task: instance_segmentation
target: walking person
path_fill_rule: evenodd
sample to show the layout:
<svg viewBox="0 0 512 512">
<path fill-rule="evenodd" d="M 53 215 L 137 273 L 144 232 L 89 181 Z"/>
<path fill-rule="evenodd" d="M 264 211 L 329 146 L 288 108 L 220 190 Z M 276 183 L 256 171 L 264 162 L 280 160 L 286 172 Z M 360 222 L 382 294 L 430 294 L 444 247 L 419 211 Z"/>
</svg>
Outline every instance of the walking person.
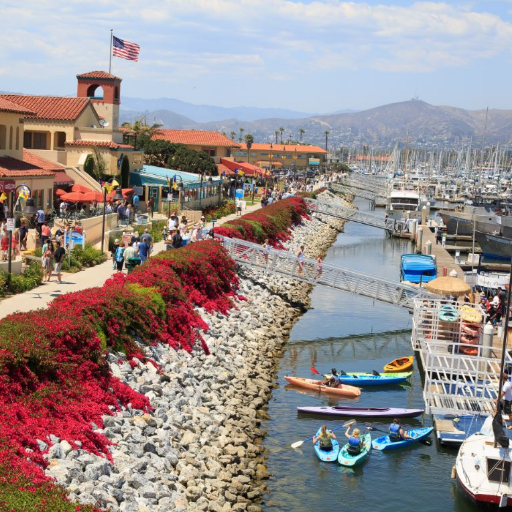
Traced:
<svg viewBox="0 0 512 512">
<path fill-rule="evenodd" d="M 141 260 L 141 264 L 144 264 L 147 260 L 149 256 L 150 250 L 150 246 L 146 240 L 148 239 L 143 237 L 139 243 L 138 246 L 138 254 Z"/>
<path fill-rule="evenodd" d="M 155 202 L 153 197 L 150 197 L 147 202 L 147 212 L 153 219 L 153 213 Z"/>
<path fill-rule="evenodd" d="M 114 246 L 111 253 L 112 263 L 112 267 L 114 271 L 117 267 L 116 258 L 116 252 L 119 246 L 119 239 L 115 239 L 114 242 Z"/>
<path fill-rule="evenodd" d="M 298 262 L 297 271 L 298 269 L 298 275 L 302 275 L 303 271 L 305 255 L 304 252 L 304 245 L 301 245 L 296 255 Z"/>
<path fill-rule="evenodd" d="M 116 268 L 118 272 L 122 272 L 123 268 L 124 260 L 124 254 L 125 250 L 124 246 L 119 245 L 119 241 L 117 241 L 117 246 L 115 249 L 115 256 Z"/>
<path fill-rule="evenodd" d="M 59 241 L 57 241 L 56 244 L 57 247 L 54 254 L 55 266 L 55 274 L 56 272 L 58 282 L 61 283 L 62 281 L 61 277 L 62 266 L 66 252 Z"/>
<path fill-rule="evenodd" d="M 42 258 L 44 274 L 43 279 L 43 283 L 45 280 L 50 283 L 51 278 L 54 268 L 54 248 L 52 242 L 48 240 L 47 246 L 45 250 Z"/>
<path fill-rule="evenodd" d="M 315 279 L 319 279 L 321 277 L 323 270 L 323 261 L 322 254 L 318 254 L 317 258 L 316 259 L 316 274 Z"/>
</svg>

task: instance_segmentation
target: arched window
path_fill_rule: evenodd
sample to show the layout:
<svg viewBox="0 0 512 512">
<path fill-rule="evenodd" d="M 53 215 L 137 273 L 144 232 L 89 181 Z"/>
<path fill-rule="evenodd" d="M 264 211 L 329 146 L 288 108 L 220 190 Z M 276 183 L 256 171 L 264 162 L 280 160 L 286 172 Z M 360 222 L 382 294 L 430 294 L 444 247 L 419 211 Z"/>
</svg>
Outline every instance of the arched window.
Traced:
<svg viewBox="0 0 512 512">
<path fill-rule="evenodd" d="M 90 98 L 103 99 L 104 95 L 104 93 L 103 89 L 100 85 L 96 84 L 93 84 L 88 87 L 87 92 L 87 96 Z"/>
</svg>

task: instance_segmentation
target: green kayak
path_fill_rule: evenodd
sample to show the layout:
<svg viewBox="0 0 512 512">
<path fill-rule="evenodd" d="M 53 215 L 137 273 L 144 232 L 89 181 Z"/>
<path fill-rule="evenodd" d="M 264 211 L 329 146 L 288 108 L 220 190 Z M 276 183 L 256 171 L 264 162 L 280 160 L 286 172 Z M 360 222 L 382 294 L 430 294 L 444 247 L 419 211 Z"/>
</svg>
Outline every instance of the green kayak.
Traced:
<svg viewBox="0 0 512 512">
<path fill-rule="evenodd" d="M 348 467 L 357 465 L 362 463 L 369 456 L 371 449 L 371 436 L 368 432 L 361 437 L 362 442 L 362 446 L 360 454 L 355 455 L 351 455 L 348 451 L 348 443 L 343 446 L 339 452 L 338 458 L 338 462 L 342 465 Z"/>
</svg>

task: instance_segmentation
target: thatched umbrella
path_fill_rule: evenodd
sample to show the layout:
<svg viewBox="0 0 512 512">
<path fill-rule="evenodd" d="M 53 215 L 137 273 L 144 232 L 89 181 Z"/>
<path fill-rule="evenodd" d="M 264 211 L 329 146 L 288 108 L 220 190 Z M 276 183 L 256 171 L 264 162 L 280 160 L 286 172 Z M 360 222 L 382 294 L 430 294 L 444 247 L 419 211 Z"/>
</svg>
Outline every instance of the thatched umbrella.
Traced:
<svg viewBox="0 0 512 512">
<path fill-rule="evenodd" d="M 431 292 L 440 295 L 458 297 L 467 294 L 471 292 L 471 287 L 467 283 L 462 280 L 458 278 L 452 277 L 439 277 L 431 281 L 426 284 L 426 289 Z"/>
</svg>

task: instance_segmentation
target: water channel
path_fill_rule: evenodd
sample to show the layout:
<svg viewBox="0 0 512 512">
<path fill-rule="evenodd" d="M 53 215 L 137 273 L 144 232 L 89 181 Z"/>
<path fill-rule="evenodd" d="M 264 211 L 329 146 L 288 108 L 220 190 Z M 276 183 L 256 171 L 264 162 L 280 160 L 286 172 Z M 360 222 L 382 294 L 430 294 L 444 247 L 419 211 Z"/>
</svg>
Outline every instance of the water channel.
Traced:
<svg viewBox="0 0 512 512">
<path fill-rule="evenodd" d="M 456 450 L 441 448 L 433 434 L 431 446 L 420 445 L 391 453 L 373 451 L 364 465 L 351 469 L 342 467 L 336 463 L 321 463 L 316 457 L 310 440 L 297 451 L 290 448 L 292 442 L 310 437 L 324 421 L 331 429 L 341 424 L 341 420 L 297 416 L 296 406 L 348 404 L 374 406 L 423 407 L 421 376 L 415 362 L 414 373 L 409 386 L 365 388 L 358 401 L 320 396 L 314 393 L 301 393 L 286 387 L 285 375 L 314 377 L 310 370 L 313 365 L 321 373 L 330 371 L 331 367 L 348 371 L 381 371 L 384 364 L 397 357 L 411 354 L 410 338 L 411 316 L 406 310 L 328 288 L 316 287 L 312 293 L 312 308 L 301 318 L 292 331 L 288 347 L 280 364 L 278 387 L 274 392 L 269 408 L 270 420 L 264 425 L 268 432 L 265 443 L 269 453 L 267 468 L 272 475 L 268 483 L 269 493 L 265 499 L 264 510 L 297 511 L 335 510 L 390 511 L 400 510 L 473 512 L 477 508 L 465 499 L 449 475 L 455 462 Z M 382 230 L 349 222 L 327 254 L 326 262 L 395 280 L 399 278 L 400 255 L 411 250 L 408 240 L 389 239 Z M 433 424 L 430 415 L 418 419 L 404 420 L 404 424 L 417 426 Z M 389 422 L 383 420 L 372 422 L 378 428 L 387 429 Z M 368 210 L 366 201 L 355 201 L 360 210 Z M 338 439 L 344 440 L 344 430 L 337 430 Z M 372 438 L 383 434 L 372 431 Z M 357 426 L 364 428 L 363 419 Z M 382 209 L 374 212 L 383 216 Z"/>
</svg>

